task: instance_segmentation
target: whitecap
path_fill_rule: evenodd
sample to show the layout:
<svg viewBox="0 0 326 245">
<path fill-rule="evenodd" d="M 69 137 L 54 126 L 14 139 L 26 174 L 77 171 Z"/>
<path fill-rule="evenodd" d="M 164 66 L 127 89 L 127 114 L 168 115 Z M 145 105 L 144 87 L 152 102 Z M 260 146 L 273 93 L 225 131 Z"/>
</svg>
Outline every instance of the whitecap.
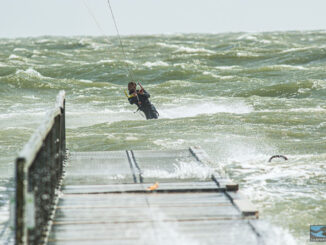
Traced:
<svg viewBox="0 0 326 245">
<path fill-rule="evenodd" d="M 14 54 L 11 54 L 9 57 L 9 59 L 17 59 L 21 58 L 21 57 Z"/>
<path fill-rule="evenodd" d="M 306 70 L 308 69 L 302 66 L 298 66 L 290 65 L 280 64 L 282 65 L 275 65 L 270 67 L 279 68 L 286 68 L 296 70 Z"/>
<path fill-rule="evenodd" d="M 204 75 L 208 75 L 214 78 L 217 78 L 223 80 L 232 79 L 235 77 L 230 75 L 228 76 L 223 76 L 215 74 L 211 72 L 204 71 L 203 74 Z"/>
<path fill-rule="evenodd" d="M 15 74 L 26 74 L 30 76 L 36 76 L 34 77 L 44 78 L 40 73 L 32 68 L 28 68 L 27 70 L 22 70 L 18 69 Z"/>
<path fill-rule="evenodd" d="M 174 52 L 176 53 L 180 52 L 193 53 L 206 53 L 213 54 L 216 52 L 209 50 L 208 50 L 204 48 L 193 48 L 182 46 L 181 46 Z"/>
<path fill-rule="evenodd" d="M 223 70 L 231 70 L 235 68 L 240 68 L 240 67 L 236 65 L 232 65 L 230 66 L 215 66 L 216 69 Z"/>
<path fill-rule="evenodd" d="M 81 79 L 77 81 L 79 81 L 85 83 L 93 83 L 93 81 L 89 80 Z"/>
<path fill-rule="evenodd" d="M 34 43 L 40 44 L 42 44 L 47 43 L 52 41 L 49 39 L 39 39 L 41 40 L 38 40 Z"/>
<path fill-rule="evenodd" d="M 151 68 L 151 67 L 164 66 L 169 66 L 169 64 L 165 62 L 161 61 L 157 61 L 155 62 L 147 62 L 143 64 L 145 66 Z"/>
<path fill-rule="evenodd" d="M 100 64 L 113 63 L 116 61 L 109 59 L 103 59 L 95 63 Z"/>
<path fill-rule="evenodd" d="M 237 40 L 248 40 L 257 41 L 257 37 L 254 36 L 247 33 L 245 34 L 244 34 L 238 37 Z"/>
<path fill-rule="evenodd" d="M 174 44 L 161 43 L 157 43 L 158 46 L 170 48 L 175 48 L 175 49 L 179 48 L 179 46 Z"/>
<path fill-rule="evenodd" d="M 307 46 L 309 47 L 294 48 L 292 48 L 281 51 L 281 53 L 287 53 L 291 52 L 302 51 L 314 48 L 317 48 L 315 47 L 311 47 Z"/>
<path fill-rule="evenodd" d="M 30 96 L 27 95 L 25 96 L 21 96 L 24 98 L 29 99 L 38 100 L 41 99 L 33 95 L 28 95 Z"/>
<path fill-rule="evenodd" d="M 57 51 L 57 55 L 58 54 L 68 57 L 72 57 L 74 55 L 72 54 L 71 54 L 63 52 Z"/>
<path fill-rule="evenodd" d="M 124 60 L 125 63 L 133 65 L 134 64 L 135 64 L 133 61 L 129 60 Z"/>
<path fill-rule="evenodd" d="M 150 169 L 144 170 L 143 175 L 146 178 L 175 178 L 182 179 L 191 178 L 206 179 L 210 177 L 213 173 L 213 169 L 207 166 L 199 165 L 198 162 L 192 161 L 183 161 L 179 160 L 177 164 L 174 164 L 174 170 L 171 172 L 165 170 L 159 169 Z"/>
<path fill-rule="evenodd" d="M 181 52 L 192 53 L 208 53 L 213 54 L 216 52 L 203 48 L 194 48 L 172 44 L 161 43 L 157 43 L 158 46 L 164 47 L 176 49 L 177 50 L 173 52 L 176 53 Z"/>
<path fill-rule="evenodd" d="M 219 113 L 223 113 L 244 114 L 249 113 L 253 111 L 253 108 L 241 101 L 237 102 L 224 101 L 218 102 L 203 102 L 199 101 L 195 103 L 193 101 L 192 103 L 186 102 L 186 105 L 173 106 L 165 108 L 158 108 L 159 113 L 160 111 L 161 118 L 171 118 L 169 119 L 175 118 L 194 117 L 198 115 L 204 114 L 211 115 Z"/>
<path fill-rule="evenodd" d="M 15 51 L 20 52 L 18 51 L 24 52 L 29 51 L 27 49 L 23 48 L 16 48 L 12 51 L 17 52 Z"/>
<path fill-rule="evenodd" d="M 238 52 L 237 51 L 236 56 L 241 57 L 257 57 L 260 55 L 256 54 L 255 54 L 251 52 L 246 52 L 242 51 L 244 52 Z"/>
<path fill-rule="evenodd" d="M 268 44 L 273 43 L 269 40 L 268 40 L 262 39 L 264 40 L 259 40 L 259 42 L 264 44 Z"/>
</svg>

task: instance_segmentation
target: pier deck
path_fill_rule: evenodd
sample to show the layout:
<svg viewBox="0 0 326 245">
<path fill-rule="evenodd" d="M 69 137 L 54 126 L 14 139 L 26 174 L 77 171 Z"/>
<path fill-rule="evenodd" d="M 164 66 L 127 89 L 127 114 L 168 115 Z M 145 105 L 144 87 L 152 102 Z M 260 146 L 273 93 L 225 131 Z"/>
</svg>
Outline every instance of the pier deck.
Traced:
<svg viewBox="0 0 326 245">
<path fill-rule="evenodd" d="M 208 168 L 209 160 L 204 151 L 197 147 L 192 147 L 185 150 L 163 151 L 128 151 L 106 152 L 80 152 L 70 153 L 67 164 L 62 193 L 59 199 L 48 242 L 49 245 L 98 244 L 206 244 L 262 244 L 261 238 L 254 225 L 253 221 L 258 218 L 258 213 L 254 206 L 239 193 L 237 185 L 213 172 Z M 154 191 L 146 190 L 150 186 L 158 181 L 158 188 Z"/>
</svg>

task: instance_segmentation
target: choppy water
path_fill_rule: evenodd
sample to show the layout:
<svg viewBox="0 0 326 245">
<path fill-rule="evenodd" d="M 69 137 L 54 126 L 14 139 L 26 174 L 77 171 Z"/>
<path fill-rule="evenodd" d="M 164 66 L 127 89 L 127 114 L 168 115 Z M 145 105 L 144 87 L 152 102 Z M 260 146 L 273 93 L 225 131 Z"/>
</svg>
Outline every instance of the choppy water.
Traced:
<svg viewBox="0 0 326 245">
<path fill-rule="evenodd" d="M 42 119 L 46 110 L 52 107 L 57 92 L 63 88 L 67 94 L 67 132 L 68 148 L 72 151 L 120 150 L 127 149 L 168 149 L 183 148 L 193 145 L 201 145 L 217 163 L 222 166 L 230 177 L 241 184 L 241 188 L 259 208 L 261 219 L 279 233 L 279 241 L 274 236 L 270 240 L 271 244 L 308 244 L 310 224 L 326 224 L 326 171 L 325 167 L 326 153 L 326 32 L 322 31 L 306 32 L 240 33 L 210 35 L 178 35 L 132 36 L 123 38 L 128 60 L 122 57 L 116 38 L 86 37 L 49 37 L 14 39 L 0 39 L 0 175 L 1 228 L 6 225 L 8 205 L 8 190 L 12 191 L 13 160 L 16 154 L 27 140 Z M 152 101 L 156 106 L 161 116 L 159 120 L 144 120 L 127 101 L 123 93 L 128 81 L 126 69 L 127 64 L 133 69 L 135 75 L 152 95 Z M 282 153 L 288 157 L 289 161 L 278 160 L 268 163 L 269 156 Z"/>
</svg>

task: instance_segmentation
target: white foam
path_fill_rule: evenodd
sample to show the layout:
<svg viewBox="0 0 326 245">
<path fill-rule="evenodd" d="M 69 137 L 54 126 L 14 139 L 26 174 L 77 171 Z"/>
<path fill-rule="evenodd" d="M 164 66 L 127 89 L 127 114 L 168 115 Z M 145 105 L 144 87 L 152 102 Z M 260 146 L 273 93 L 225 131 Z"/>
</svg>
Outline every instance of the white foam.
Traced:
<svg viewBox="0 0 326 245">
<path fill-rule="evenodd" d="M 180 46 L 172 44 L 162 43 L 161 44 L 160 42 L 156 44 L 162 47 L 173 48 L 174 48 L 176 49 Z"/>
<path fill-rule="evenodd" d="M 80 79 L 81 80 L 77 80 L 84 83 L 89 83 L 89 84 L 94 82 L 90 80 Z"/>
<path fill-rule="evenodd" d="M 257 222 L 256 220 L 257 225 L 255 225 L 255 227 L 264 239 L 264 244 L 269 245 L 297 245 L 297 243 L 294 238 L 290 233 L 289 231 L 275 226 L 268 223 L 264 221 L 258 220 Z"/>
<path fill-rule="evenodd" d="M 251 52 L 247 52 L 243 51 L 242 52 L 238 52 L 235 54 L 239 57 L 257 57 L 260 55 Z"/>
<path fill-rule="evenodd" d="M 75 108 L 75 110 L 70 110 L 67 114 L 67 127 L 70 128 L 87 127 L 98 124 L 106 123 L 110 124 L 116 122 L 125 121 L 144 120 L 144 117 L 141 116 L 140 113 L 133 113 L 132 108 L 129 110 L 118 109 L 114 110 L 105 109 L 100 111 L 93 112 L 89 111 L 86 116 L 83 110 L 79 110 Z"/>
<path fill-rule="evenodd" d="M 9 59 L 18 59 L 21 57 L 14 54 L 11 54 L 9 57 Z"/>
<path fill-rule="evenodd" d="M 196 103 L 192 102 L 186 105 L 177 106 L 173 106 L 166 108 L 157 108 L 160 114 L 161 118 L 174 118 L 193 117 L 202 114 L 210 114 L 225 113 L 244 114 L 249 113 L 253 111 L 252 107 L 240 101 L 238 102 L 227 102 L 223 101 L 219 102 L 203 102 L 199 101 Z"/>
<path fill-rule="evenodd" d="M 287 53 L 299 51 L 302 51 L 314 48 L 318 48 L 317 47 L 313 47 L 309 46 L 308 47 L 292 48 L 286 49 L 281 52 L 282 53 Z M 321 47 L 318 47 L 319 50 Z"/>
<path fill-rule="evenodd" d="M 20 52 L 18 51 L 24 52 L 29 51 L 27 49 L 23 48 L 16 48 L 12 51 L 16 52 L 16 51 Z"/>
<path fill-rule="evenodd" d="M 269 40 L 268 40 L 262 39 L 264 40 L 259 40 L 259 42 L 264 44 L 268 44 L 273 43 Z"/>
<path fill-rule="evenodd" d="M 204 179 L 208 178 L 212 175 L 213 171 L 214 170 L 208 167 L 209 166 L 204 166 L 200 165 L 196 162 L 191 161 L 189 162 L 179 161 L 178 163 L 174 165 L 174 170 L 173 172 L 169 172 L 165 170 L 160 169 L 150 170 L 144 170 L 143 175 L 146 178 L 176 178 L 180 179 L 193 178 Z"/>
<path fill-rule="evenodd" d="M 208 50 L 204 48 L 193 48 L 182 46 L 181 46 L 174 52 L 176 53 L 180 52 L 193 53 L 206 53 L 213 54 L 216 52 L 209 50 Z"/>
<path fill-rule="evenodd" d="M 169 66 L 169 64 L 165 62 L 161 61 L 157 61 L 155 62 L 147 62 L 143 64 L 145 66 L 151 68 L 151 67 L 164 66 Z"/>
<path fill-rule="evenodd" d="M 28 95 L 24 96 L 21 97 L 28 99 L 38 100 L 41 98 L 39 98 L 34 95 Z"/>
<path fill-rule="evenodd" d="M 306 70 L 308 69 L 302 66 L 298 66 L 290 65 L 280 64 L 282 65 L 274 65 L 270 67 L 275 68 L 286 68 L 292 70 Z"/>
<path fill-rule="evenodd" d="M 232 70 L 236 68 L 238 68 L 236 69 L 240 68 L 240 67 L 236 65 L 232 65 L 230 66 L 215 66 L 216 69 L 221 70 Z"/>
<path fill-rule="evenodd" d="M 244 34 L 238 37 L 237 40 L 248 40 L 257 41 L 257 37 L 254 36 L 250 34 L 246 33 L 247 34 Z"/>
<path fill-rule="evenodd" d="M 213 54 L 216 52 L 203 48 L 193 48 L 180 45 L 171 44 L 163 43 L 158 43 L 156 44 L 162 47 L 166 47 L 168 48 L 177 49 L 173 52 L 177 53 L 179 52 L 194 53 L 208 53 Z"/>
<path fill-rule="evenodd" d="M 63 52 L 57 51 L 56 53 L 67 57 L 71 57 L 75 55 Z"/>
<path fill-rule="evenodd" d="M 22 70 L 18 69 L 16 72 L 16 74 L 26 74 L 32 76 L 38 77 L 40 78 L 44 78 L 40 73 L 32 68 L 28 68 L 27 70 Z"/>
<path fill-rule="evenodd" d="M 125 63 L 133 65 L 134 64 L 135 64 L 133 61 L 129 60 L 124 60 Z"/>
<path fill-rule="evenodd" d="M 42 44 L 47 43 L 52 41 L 49 39 L 39 39 L 41 40 L 37 40 L 36 43 L 38 44 Z"/>
<path fill-rule="evenodd" d="M 108 59 L 103 59 L 99 61 L 98 60 L 97 64 L 101 64 L 114 63 L 114 60 Z"/>
<path fill-rule="evenodd" d="M 215 74 L 211 72 L 204 71 L 203 74 L 204 75 L 208 75 L 212 77 L 224 80 L 231 79 L 235 78 L 233 77 L 235 76 L 223 76 Z"/>
</svg>

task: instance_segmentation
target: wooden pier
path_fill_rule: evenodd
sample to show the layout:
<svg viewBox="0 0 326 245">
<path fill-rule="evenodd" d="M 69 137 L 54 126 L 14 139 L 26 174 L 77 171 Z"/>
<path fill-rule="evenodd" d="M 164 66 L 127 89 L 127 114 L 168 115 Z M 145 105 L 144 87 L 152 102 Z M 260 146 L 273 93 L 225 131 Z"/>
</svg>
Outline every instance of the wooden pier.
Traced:
<svg viewBox="0 0 326 245">
<path fill-rule="evenodd" d="M 74 152 L 66 153 L 65 114 L 65 106 L 64 91 L 58 95 L 54 110 L 49 113 L 46 120 L 37 130 L 16 159 L 16 185 L 15 222 L 15 244 L 32 244 L 67 245 L 84 244 L 127 245 L 180 244 L 261 245 L 265 243 L 256 226 L 258 211 L 239 191 L 239 186 L 211 169 L 215 165 L 200 147 L 191 147 L 187 149 L 159 151 L 128 150 L 124 151 L 92 152 Z"/>
<path fill-rule="evenodd" d="M 249 220 L 258 218 L 258 213 L 251 203 L 238 194 L 238 186 L 227 179 L 223 179 L 215 173 L 209 174 L 208 160 L 204 152 L 198 147 L 193 147 L 188 150 L 158 151 L 128 151 L 106 152 L 78 152 L 70 154 L 67 166 L 62 193 L 59 200 L 48 243 L 52 245 L 95 244 L 218 244 L 260 244 L 260 237 Z M 196 171 L 203 169 L 206 175 L 201 178 L 195 177 L 194 172 L 181 178 L 177 175 L 192 168 Z M 152 192 L 147 189 L 158 181 L 158 188 Z"/>
</svg>

